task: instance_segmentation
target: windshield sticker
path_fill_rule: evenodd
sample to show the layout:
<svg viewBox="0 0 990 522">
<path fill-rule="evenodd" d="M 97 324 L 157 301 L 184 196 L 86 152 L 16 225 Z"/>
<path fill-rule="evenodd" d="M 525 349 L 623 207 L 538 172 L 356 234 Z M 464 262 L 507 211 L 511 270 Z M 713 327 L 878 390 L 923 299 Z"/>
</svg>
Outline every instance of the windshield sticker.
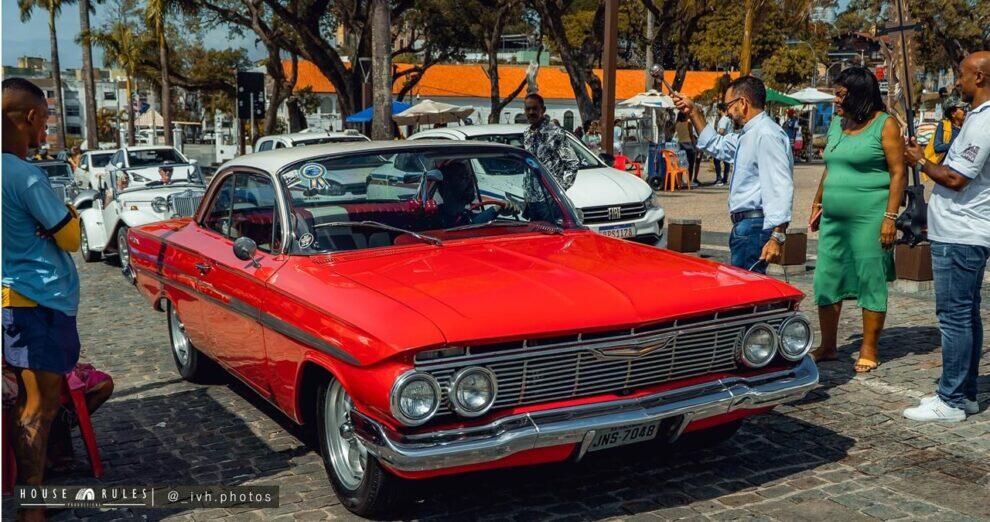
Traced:
<svg viewBox="0 0 990 522">
<path fill-rule="evenodd" d="M 314 190 L 331 187 L 330 181 L 326 179 L 328 175 L 327 169 L 321 164 L 315 162 L 304 164 L 298 171 L 298 179 L 290 181 L 290 186 L 302 186 Z"/>
<path fill-rule="evenodd" d="M 313 244 L 314 240 L 314 236 L 309 233 L 304 233 L 299 239 L 300 247 L 304 249 L 309 248 Z"/>
</svg>

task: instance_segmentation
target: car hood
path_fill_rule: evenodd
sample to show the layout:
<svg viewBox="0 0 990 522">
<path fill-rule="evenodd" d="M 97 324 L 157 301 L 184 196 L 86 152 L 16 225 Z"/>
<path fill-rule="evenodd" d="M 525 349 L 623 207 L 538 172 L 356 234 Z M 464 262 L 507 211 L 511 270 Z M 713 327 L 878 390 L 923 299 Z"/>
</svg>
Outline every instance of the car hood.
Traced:
<svg viewBox="0 0 990 522">
<path fill-rule="evenodd" d="M 579 170 L 573 186 L 567 190 L 567 195 L 577 208 L 581 208 L 642 202 L 651 196 L 653 191 L 646 182 L 636 176 L 613 168 L 603 167 Z"/>
<path fill-rule="evenodd" d="M 584 231 L 554 236 L 526 235 L 495 240 L 469 240 L 459 244 L 450 241 L 442 246 L 395 250 L 384 257 L 372 250 L 335 256 L 334 272 L 403 305 L 435 325 L 447 343 L 498 341 L 530 336 L 625 327 L 745 305 L 801 297 L 800 291 L 766 276 L 656 248 L 608 238 Z"/>
</svg>

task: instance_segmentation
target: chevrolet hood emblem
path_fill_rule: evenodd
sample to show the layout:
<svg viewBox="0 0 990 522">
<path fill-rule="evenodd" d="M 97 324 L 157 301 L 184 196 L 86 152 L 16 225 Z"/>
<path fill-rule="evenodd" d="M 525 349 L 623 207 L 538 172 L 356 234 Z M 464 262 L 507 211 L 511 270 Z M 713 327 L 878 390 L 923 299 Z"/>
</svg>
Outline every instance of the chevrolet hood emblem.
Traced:
<svg viewBox="0 0 990 522">
<path fill-rule="evenodd" d="M 671 332 L 644 338 L 628 344 L 613 347 L 592 349 L 592 353 L 597 360 L 604 360 L 635 359 L 663 349 L 672 344 L 678 336 L 680 332 Z"/>
</svg>

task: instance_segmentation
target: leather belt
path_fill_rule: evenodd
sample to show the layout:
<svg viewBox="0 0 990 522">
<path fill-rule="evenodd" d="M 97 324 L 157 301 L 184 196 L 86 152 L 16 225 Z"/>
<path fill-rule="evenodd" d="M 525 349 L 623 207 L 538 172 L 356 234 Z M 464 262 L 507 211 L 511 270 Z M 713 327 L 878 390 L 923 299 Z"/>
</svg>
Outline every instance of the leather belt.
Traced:
<svg viewBox="0 0 990 522">
<path fill-rule="evenodd" d="M 739 212 L 731 213 L 730 216 L 732 223 L 735 224 L 745 219 L 758 218 L 764 218 L 764 213 L 762 209 L 757 209 L 755 210 L 741 211 Z"/>
</svg>

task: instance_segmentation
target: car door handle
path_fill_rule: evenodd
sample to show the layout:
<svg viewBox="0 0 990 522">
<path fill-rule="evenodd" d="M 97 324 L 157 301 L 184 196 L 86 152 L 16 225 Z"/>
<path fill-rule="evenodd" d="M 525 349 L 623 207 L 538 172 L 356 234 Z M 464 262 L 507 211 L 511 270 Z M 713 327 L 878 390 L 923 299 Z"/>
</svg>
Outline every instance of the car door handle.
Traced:
<svg viewBox="0 0 990 522">
<path fill-rule="evenodd" d="M 204 263 L 196 263 L 195 266 L 198 270 L 200 273 L 200 275 L 206 275 L 211 269 L 211 265 Z"/>
</svg>

